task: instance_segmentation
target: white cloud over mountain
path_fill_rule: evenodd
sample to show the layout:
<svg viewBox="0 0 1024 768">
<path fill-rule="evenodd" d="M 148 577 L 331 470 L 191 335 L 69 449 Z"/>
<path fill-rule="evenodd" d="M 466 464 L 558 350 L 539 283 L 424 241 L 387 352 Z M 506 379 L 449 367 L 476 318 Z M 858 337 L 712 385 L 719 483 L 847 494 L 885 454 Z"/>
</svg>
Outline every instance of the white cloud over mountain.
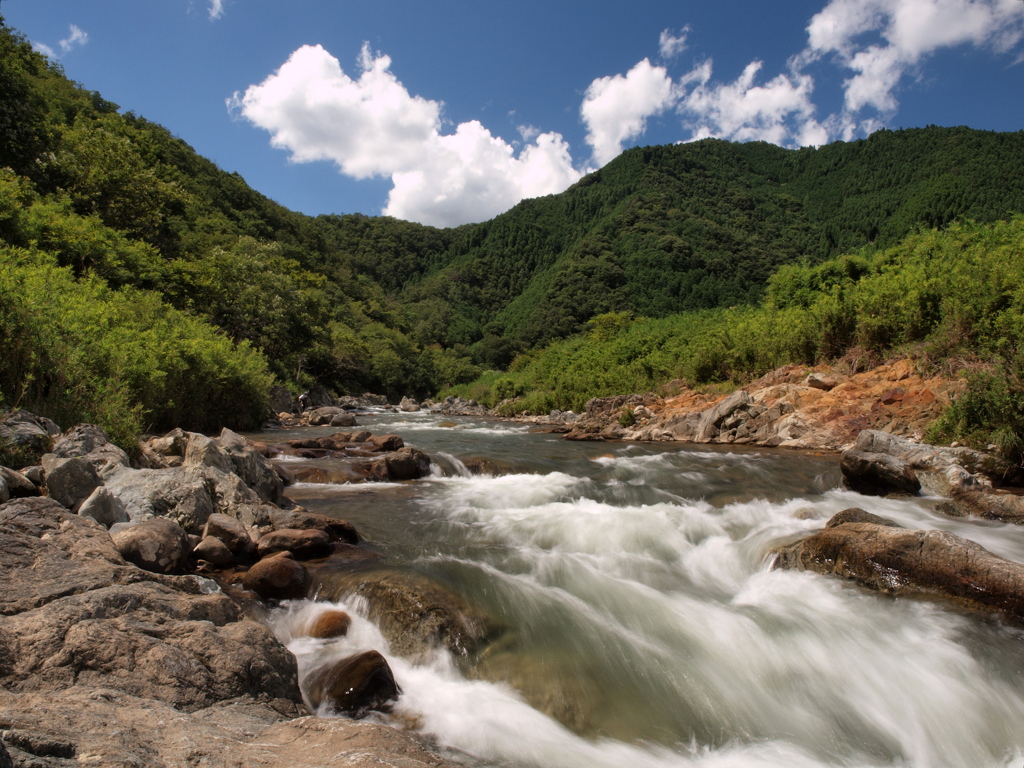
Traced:
<svg viewBox="0 0 1024 768">
<path fill-rule="evenodd" d="M 69 27 L 69 32 L 67 37 L 59 41 L 58 46 L 62 55 L 66 54 L 78 46 L 83 46 L 87 44 L 89 40 L 89 35 L 76 25 L 72 24 Z M 54 48 L 43 43 L 33 42 L 32 48 L 50 58 L 55 59 L 59 58 Z"/>
<path fill-rule="evenodd" d="M 673 111 L 687 133 L 681 140 L 717 137 L 740 141 L 763 140 L 786 146 L 819 145 L 835 139 L 851 139 L 880 127 L 897 111 L 899 87 L 941 49 L 966 45 L 998 53 L 1011 52 L 1024 38 L 1024 3 L 1019 0 L 831 0 L 807 22 L 807 46 L 790 58 L 785 72 L 766 76 L 762 61 L 752 60 L 734 81 L 717 81 L 710 57 L 674 80 L 666 65 L 688 46 L 691 29 L 663 30 L 658 41 L 663 67 L 644 58 L 625 73 L 596 78 L 585 90 L 579 112 L 595 164 L 604 165 L 645 132 L 650 120 Z M 392 72 L 392 60 L 363 46 L 356 76 L 346 75 L 337 59 L 320 46 L 302 46 L 275 73 L 228 100 L 230 110 L 271 133 L 273 146 L 289 151 L 294 162 L 333 161 L 342 173 L 355 178 L 386 177 L 393 183 L 384 214 L 444 227 L 491 218 L 525 198 L 562 191 L 590 169 L 578 168 L 562 135 L 522 125 L 519 150 L 474 119 L 444 133 L 443 103 L 411 94 Z M 834 67 L 843 75 L 843 108 L 821 116 L 814 101 L 815 73 Z M 222 0 L 210 0 L 211 19 L 223 13 Z"/>
<path fill-rule="evenodd" d="M 664 67 L 654 66 L 645 58 L 624 75 L 615 75 L 594 80 L 587 90 L 581 108 L 581 116 L 587 128 L 587 141 L 593 149 L 595 161 L 602 166 L 620 153 L 625 142 L 643 133 L 648 119 L 661 113 L 672 106 L 678 98 L 674 84 Z"/>
<path fill-rule="evenodd" d="M 391 58 L 373 53 L 364 45 L 356 79 L 346 74 L 337 59 L 319 46 L 305 46 L 295 51 L 276 73 L 229 100 L 229 108 L 272 134 L 272 145 L 288 150 L 296 163 L 330 159 L 344 174 L 357 178 L 390 177 L 393 185 L 384 214 L 440 226 L 449 226 L 491 218 L 525 198 L 561 191 L 582 175 L 573 167 L 567 143 L 558 133 L 536 133 L 517 154 L 512 146 L 475 121 L 463 122 L 451 133 L 442 133 L 442 103 L 410 94 L 391 70 Z"/>
</svg>

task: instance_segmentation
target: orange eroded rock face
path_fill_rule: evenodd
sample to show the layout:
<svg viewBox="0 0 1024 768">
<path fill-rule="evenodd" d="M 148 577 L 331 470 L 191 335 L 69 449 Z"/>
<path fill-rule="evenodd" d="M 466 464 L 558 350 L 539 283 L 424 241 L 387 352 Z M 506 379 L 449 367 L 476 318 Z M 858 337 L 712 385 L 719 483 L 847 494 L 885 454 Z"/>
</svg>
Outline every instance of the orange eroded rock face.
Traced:
<svg viewBox="0 0 1024 768">
<path fill-rule="evenodd" d="M 654 416 L 620 435 L 626 439 L 713 442 L 841 450 L 852 444 L 861 430 L 874 429 L 919 440 L 963 385 L 958 381 L 920 375 L 913 360 L 901 359 L 861 373 L 846 374 L 825 366 L 786 365 L 741 388 L 750 395 L 750 400 L 718 420 L 712 409 L 720 409 L 730 395 L 716 395 L 687 389 L 647 405 Z M 602 421 L 617 421 L 619 411 L 586 417 L 577 431 L 600 432 Z M 680 426 L 689 416 L 691 427 Z"/>
</svg>

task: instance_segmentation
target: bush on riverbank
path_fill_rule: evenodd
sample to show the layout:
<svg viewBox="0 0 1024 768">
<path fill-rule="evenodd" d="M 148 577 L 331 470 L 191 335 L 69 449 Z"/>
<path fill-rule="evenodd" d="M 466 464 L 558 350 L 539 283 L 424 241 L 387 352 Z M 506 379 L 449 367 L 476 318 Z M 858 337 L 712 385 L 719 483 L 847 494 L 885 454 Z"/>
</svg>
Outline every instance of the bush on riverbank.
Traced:
<svg viewBox="0 0 1024 768">
<path fill-rule="evenodd" d="M 246 343 L 235 345 L 222 333 L 201 320 L 166 306 L 157 294 L 128 288 L 114 290 L 91 275 L 76 280 L 70 269 L 55 266 L 42 254 L 3 247 L 0 251 L 0 334 L 7 340 L 4 363 L 0 368 L 0 406 L 18 406 L 46 415 L 63 425 L 88 422 L 100 425 L 123 447 L 132 448 L 137 435 L 144 431 L 168 429 L 177 426 L 200 431 L 217 430 L 225 424 L 240 428 L 259 426 L 265 414 L 272 377 L 263 358 Z"/>
<path fill-rule="evenodd" d="M 784 266 L 770 279 L 765 301 L 758 307 L 741 307 L 614 323 L 594 322 L 588 332 L 518 358 L 508 372 L 443 392 L 472 398 L 493 406 L 501 400 L 498 382 L 507 390 L 530 393 L 503 410 L 542 412 L 551 408 L 580 410 L 589 397 L 648 391 L 671 379 L 683 379 L 692 386 L 715 382 L 747 382 L 784 364 L 835 361 L 845 356 L 851 364 L 913 350 L 927 362 L 955 373 L 968 360 L 988 371 L 988 377 L 971 377 L 969 393 L 940 425 L 944 437 L 977 443 L 994 439 L 1003 446 L 1024 445 L 1024 421 L 1017 406 L 1024 404 L 1024 344 L 1024 216 L 991 225 L 959 224 L 942 231 L 924 231 L 883 252 L 845 256 L 813 266 Z"/>
</svg>

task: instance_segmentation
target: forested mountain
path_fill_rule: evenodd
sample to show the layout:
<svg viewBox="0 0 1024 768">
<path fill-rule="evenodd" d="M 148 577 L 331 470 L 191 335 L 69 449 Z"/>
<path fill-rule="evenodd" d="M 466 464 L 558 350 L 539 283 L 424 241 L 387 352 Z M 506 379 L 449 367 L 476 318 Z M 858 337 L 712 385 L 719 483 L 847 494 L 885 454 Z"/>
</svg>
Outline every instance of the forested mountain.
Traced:
<svg viewBox="0 0 1024 768">
<path fill-rule="evenodd" d="M 66 79 L 58 64 L 46 60 L 0 21 L 0 332 L 15 341 L 0 371 L 0 407 L 17 405 L 120 425 L 119 432 L 180 425 L 195 428 L 259 422 L 272 380 L 299 390 L 318 382 L 334 390 L 427 395 L 509 365 L 516 355 L 581 331 L 596 316 L 662 318 L 686 311 L 757 304 L 778 267 L 794 263 L 808 267 L 847 252 L 888 248 L 916 230 L 965 219 L 988 223 L 1024 211 L 1024 132 L 1005 134 L 939 127 L 876 133 L 866 140 L 798 150 L 707 140 L 684 145 L 632 149 L 561 194 L 525 201 L 489 222 L 442 230 L 383 217 L 356 215 L 310 217 L 286 210 L 197 154 L 179 137 Z"/>
</svg>

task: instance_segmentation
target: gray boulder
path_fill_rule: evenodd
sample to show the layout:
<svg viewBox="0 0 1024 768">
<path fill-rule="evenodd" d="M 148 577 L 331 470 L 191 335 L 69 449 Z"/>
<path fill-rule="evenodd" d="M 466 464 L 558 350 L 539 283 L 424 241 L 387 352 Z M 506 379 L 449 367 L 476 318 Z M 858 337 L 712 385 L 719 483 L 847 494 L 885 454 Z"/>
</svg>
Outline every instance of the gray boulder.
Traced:
<svg viewBox="0 0 1024 768">
<path fill-rule="evenodd" d="M 62 458 L 81 458 L 92 464 L 102 477 L 114 467 L 127 467 L 130 463 L 126 452 L 111 442 L 103 429 L 94 425 L 82 424 L 76 426 L 58 438 L 54 444 L 52 452 L 55 456 Z"/>
<path fill-rule="evenodd" d="M 192 558 L 202 560 L 219 567 L 227 567 L 235 564 L 236 560 L 234 555 L 224 542 L 213 536 L 206 536 L 192 549 Z"/>
<path fill-rule="evenodd" d="M 24 474 L 5 467 L 0 467 L 0 474 L 8 488 L 9 493 L 11 498 L 20 498 L 40 495 L 39 488 Z"/>
<path fill-rule="evenodd" d="M 221 541 L 237 560 L 247 561 L 253 559 L 255 554 L 255 545 L 247 530 L 243 524 L 233 517 L 219 513 L 214 513 L 208 519 L 203 529 L 203 539 L 212 537 Z"/>
<path fill-rule="evenodd" d="M 105 484 L 93 464 L 83 458 L 61 458 L 53 454 L 45 454 L 42 460 L 44 481 L 48 495 L 73 512 L 77 512 L 82 503 L 99 487 Z"/>
<path fill-rule="evenodd" d="M 262 501 L 278 505 L 282 501 L 284 485 L 273 464 L 267 459 L 247 440 L 231 430 L 225 428 L 215 442 L 230 463 L 230 471 L 234 472 Z"/>
<path fill-rule="evenodd" d="M 0 443 L 7 444 L 12 448 L 38 457 L 52 449 L 53 439 L 61 433 L 60 427 L 51 420 L 20 409 L 6 413 L 0 421 Z"/>
<path fill-rule="evenodd" d="M 81 505 L 78 510 L 79 515 L 92 518 L 108 529 L 115 524 L 129 522 L 128 514 L 118 499 L 104 485 L 95 489 Z"/>
</svg>

